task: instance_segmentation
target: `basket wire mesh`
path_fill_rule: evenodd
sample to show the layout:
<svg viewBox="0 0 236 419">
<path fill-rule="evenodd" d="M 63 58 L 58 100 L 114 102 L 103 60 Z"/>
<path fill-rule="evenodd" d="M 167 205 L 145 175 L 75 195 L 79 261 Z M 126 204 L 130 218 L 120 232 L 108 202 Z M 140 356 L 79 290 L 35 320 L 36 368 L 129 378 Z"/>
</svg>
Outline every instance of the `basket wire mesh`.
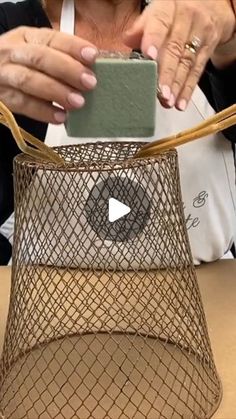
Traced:
<svg viewBox="0 0 236 419">
<path fill-rule="evenodd" d="M 221 399 L 221 387 L 213 359 L 203 308 L 191 255 L 184 218 L 180 186 L 177 153 L 173 149 L 154 158 L 138 160 L 132 158 L 141 147 L 141 143 L 128 142 L 124 143 L 99 143 L 62 147 L 56 149 L 66 162 L 59 166 L 52 163 L 40 163 L 25 155 L 19 155 L 14 161 L 15 205 L 15 231 L 10 304 L 4 347 L 0 365 L 0 417 L 7 419 L 97 419 L 108 418 L 191 419 L 212 417 Z M 131 213 L 112 223 L 107 222 L 109 196 L 127 203 L 131 208 Z"/>
</svg>

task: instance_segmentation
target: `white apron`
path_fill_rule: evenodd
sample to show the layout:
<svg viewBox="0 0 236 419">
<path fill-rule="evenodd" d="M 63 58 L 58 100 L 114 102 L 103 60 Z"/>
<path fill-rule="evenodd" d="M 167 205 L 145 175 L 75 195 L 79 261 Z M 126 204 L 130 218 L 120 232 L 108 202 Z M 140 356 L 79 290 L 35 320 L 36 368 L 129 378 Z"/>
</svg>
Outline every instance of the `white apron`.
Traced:
<svg viewBox="0 0 236 419">
<path fill-rule="evenodd" d="M 182 193 L 184 204 L 187 228 L 189 236 L 194 263 L 209 262 L 224 257 L 235 241 L 236 233 L 235 168 L 231 143 L 220 133 L 195 142 L 181 146 L 178 150 Z M 201 90 L 197 86 L 186 112 L 180 112 L 175 109 L 165 110 L 157 100 L 156 123 L 156 132 L 150 141 L 181 131 L 199 123 L 215 113 Z M 57 126 L 49 125 L 46 138 L 46 143 L 52 146 L 56 145 L 80 143 L 85 140 L 67 137 L 64 125 Z M 64 0 L 61 18 L 61 31 L 74 34 L 75 11 L 74 6 L 74 0 Z M 97 139 L 86 139 L 88 143 Z M 117 137 L 117 141 L 123 140 Z"/>
</svg>

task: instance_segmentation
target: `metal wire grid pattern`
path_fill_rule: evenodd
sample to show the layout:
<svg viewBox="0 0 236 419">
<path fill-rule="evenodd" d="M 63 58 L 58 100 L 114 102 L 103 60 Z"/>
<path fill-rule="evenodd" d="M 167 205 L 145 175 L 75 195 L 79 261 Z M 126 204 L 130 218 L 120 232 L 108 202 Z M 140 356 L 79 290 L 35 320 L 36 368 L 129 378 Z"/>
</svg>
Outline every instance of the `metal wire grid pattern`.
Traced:
<svg viewBox="0 0 236 419">
<path fill-rule="evenodd" d="M 52 165 L 37 164 L 28 157 L 18 156 L 15 162 L 15 198 L 16 218 L 11 297 L 3 354 L 0 366 L 0 412 L 4 419 L 62 419 L 109 418 L 192 419 L 210 417 L 218 406 L 221 396 L 221 389 L 212 354 L 201 300 L 190 253 L 181 200 L 176 151 L 170 151 L 154 159 L 138 161 L 132 159 L 141 143 L 96 144 L 62 147 L 57 150 L 69 161 L 64 167 L 56 168 Z M 147 222 L 133 238 L 128 232 L 136 229 L 135 220 L 129 220 L 126 241 L 107 240 L 105 233 L 98 238 L 98 232 L 93 231 L 89 217 L 84 216 L 84 209 L 93 186 L 108 180 L 111 176 L 121 178 L 129 177 L 134 184 L 145 185 L 145 191 L 151 199 Z M 124 226 L 120 220 L 117 224 L 117 236 Z M 134 203 L 142 209 L 142 201 Z"/>
</svg>

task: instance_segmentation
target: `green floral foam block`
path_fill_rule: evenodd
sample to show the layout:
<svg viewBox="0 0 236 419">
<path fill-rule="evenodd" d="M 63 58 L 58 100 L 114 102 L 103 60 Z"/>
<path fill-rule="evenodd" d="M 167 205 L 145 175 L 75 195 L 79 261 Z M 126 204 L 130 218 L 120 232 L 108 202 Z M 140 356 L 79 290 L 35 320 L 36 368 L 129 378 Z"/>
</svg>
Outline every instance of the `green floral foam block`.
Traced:
<svg viewBox="0 0 236 419">
<path fill-rule="evenodd" d="M 154 135 L 155 127 L 156 96 L 157 84 L 157 64 L 153 61 L 146 59 L 109 58 L 98 58 L 94 66 L 94 71 L 97 77 L 98 83 L 95 90 L 85 93 L 86 104 L 82 109 L 69 112 L 66 129 L 69 136 L 76 137 L 92 138 L 111 137 L 149 137 Z"/>
</svg>

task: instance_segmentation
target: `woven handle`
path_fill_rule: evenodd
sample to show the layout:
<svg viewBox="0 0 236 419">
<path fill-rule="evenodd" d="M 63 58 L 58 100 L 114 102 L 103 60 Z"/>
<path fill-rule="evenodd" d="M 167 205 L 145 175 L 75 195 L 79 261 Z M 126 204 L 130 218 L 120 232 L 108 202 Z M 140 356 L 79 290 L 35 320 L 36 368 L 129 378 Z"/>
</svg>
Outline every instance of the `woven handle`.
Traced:
<svg viewBox="0 0 236 419">
<path fill-rule="evenodd" d="M 0 101 L 0 123 L 4 125 L 10 129 L 15 140 L 19 148 L 22 152 L 31 156 L 38 160 L 59 164 L 63 163 L 64 160 L 52 149 L 38 139 L 19 127 L 13 115 L 9 109 Z M 33 147 L 29 146 L 27 143 L 33 145 Z"/>
<path fill-rule="evenodd" d="M 199 139 L 224 130 L 236 124 L 236 104 L 231 106 L 209 118 L 200 124 L 190 129 L 181 132 L 175 135 L 161 139 L 145 145 L 135 154 L 134 158 L 145 158 L 154 156 L 162 152 L 194 140 Z M 19 127 L 11 111 L 0 101 L 0 123 L 6 126 L 10 129 L 15 140 L 19 148 L 22 152 L 31 156 L 36 159 L 59 164 L 65 163 L 64 160 L 51 148 L 24 130 Z M 29 146 L 27 143 L 33 145 L 33 147 Z"/>
<path fill-rule="evenodd" d="M 224 130 L 236 124 L 236 103 L 220 112 L 209 118 L 200 124 L 190 129 L 181 132 L 175 135 L 158 140 L 150 143 L 144 146 L 136 153 L 135 158 L 142 158 L 154 156 L 162 152 L 175 147 L 179 146 L 188 142 L 193 141 Z"/>
</svg>

